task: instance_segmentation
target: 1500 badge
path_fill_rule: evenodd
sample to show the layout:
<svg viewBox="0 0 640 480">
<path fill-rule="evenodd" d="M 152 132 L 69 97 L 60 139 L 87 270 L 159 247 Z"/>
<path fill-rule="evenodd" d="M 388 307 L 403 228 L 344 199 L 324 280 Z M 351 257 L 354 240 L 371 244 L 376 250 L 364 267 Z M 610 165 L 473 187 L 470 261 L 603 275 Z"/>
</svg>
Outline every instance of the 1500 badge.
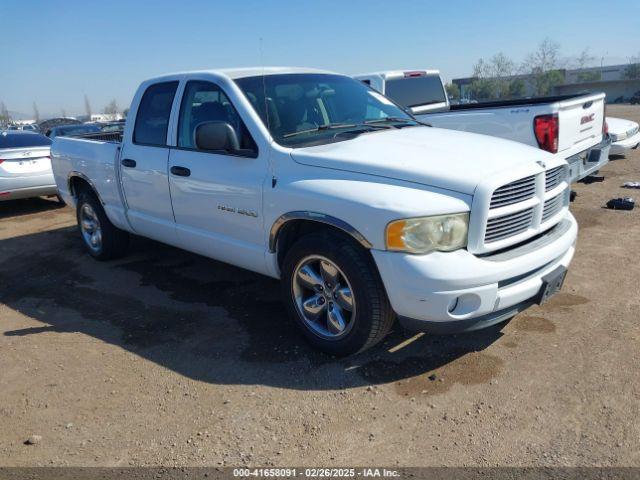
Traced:
<svg viewBox="0 0 640 480">
<path fill-rule="evenodd" d="M 245 209 L 236 209 L 235 207 L 227 206 L 229 205 L 218 204 L 217 208 L 220 210 L 232 213 L 236 213 L 238 214 L 256 218 L 258 217 L 258 215 L 256 211 Z"/>
</svg>

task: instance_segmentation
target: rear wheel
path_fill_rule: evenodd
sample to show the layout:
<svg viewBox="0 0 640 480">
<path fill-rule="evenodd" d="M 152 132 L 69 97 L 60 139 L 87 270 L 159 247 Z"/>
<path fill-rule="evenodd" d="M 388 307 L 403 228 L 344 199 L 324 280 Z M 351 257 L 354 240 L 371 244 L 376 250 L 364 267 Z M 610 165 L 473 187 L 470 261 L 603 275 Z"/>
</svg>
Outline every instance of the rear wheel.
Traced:
<svg viewBox="0 0 640 480">
<path fill-rule="evenodd" d="M 284 300 L 290 315 L 312 345 L 326 353 L 343 356 L 363 351 L 379 342 L 389 331 L 395 318 L 376 268 L 368 253 L 349 238 L 336 232 L 310 234 L 297 241 L 286 254 L 282 270 L 282 284 Z"/>
<path fill-rule="evenodd" d="M 128 233 L 121 230 L 114 226 L 107 217 L 101 204 L 94 193 L 89 191 L 85 191 L 80 194 L 77 204 L 77 220 L 79 232 L 86 250 L 90 255 L 99 260 L 108 260 L 117 258 L 123 256 L 128 246 L 129 241 L 129 237 Z"/>
</svg>

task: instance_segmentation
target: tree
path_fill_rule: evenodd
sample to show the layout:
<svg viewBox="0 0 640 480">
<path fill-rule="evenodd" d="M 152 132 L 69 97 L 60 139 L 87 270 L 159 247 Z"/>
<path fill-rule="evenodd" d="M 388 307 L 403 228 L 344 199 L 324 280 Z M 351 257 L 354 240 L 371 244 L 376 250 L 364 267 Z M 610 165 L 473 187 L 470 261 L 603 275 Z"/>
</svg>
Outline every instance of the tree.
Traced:
<svg viewBox="0 0 640 480">
<path fill-rule="evenodd" d="M 537 50 L 527 55 L 525 59 L 525 67 L 533 73 L 540 72 L 545 72 L 557 68 L 560 49 L 560 45 L 548 38 L 545 38 L 538 46 Z"/>
<path fill-rule="evenodd" d="M 551 94 L 554 87 L 563 83 L 564 79 L 564 75 L 562 71 L 558 70 L 547 70 L 549 71 L 540 72 L 536 73 L 534 77 L 534 81 L 536 89 L 536 95 L 543 96 Z"/>
<path fill-rule="evenodd" d="M 104 109 L 103 113 L 107 114 L 111 114 L 113 115 L 118 113 L 119 109 L 117 103 L 115 99 L 112 99 L 109 103 Z"/>
<path fill-rule="evenodd" d="M 39 123 L 40 119 L 39 111 L 37 105 L 35 101 L 33 103 L 34 119 L 36 123 Z"/>
<path fill-rule="evenodd" d="M 469 88 L 470 96 L 474 99 L 480 100 L 484 100 L 495 99 L 497 94 L 497 84 L 494 79 L 480 78 L 474 78 L 471 83 Z"/>
<path fill-rule="evenodd" d="M 453 83 L 449 83 L 445 85 L 445 86 L 449 99 L 457 100 L 460 99 L 460 90 L 457 84 Z"/>
<path fill-rule="evenodd" d="M 92 111 L 90 103 L 87 95 L 85 93 L 84 98 L 85 112 L 88 118 L 90 119 L 92 114 Z"/>
<path fill-rule="evenodd" d="M 0 102 L 0 125 L 4 126 L 8 125 L 11 119 L 8 111 L 4 102 Z"/>
<path fill-rule="evenodd" d="M 558 62 L 560 47 L 558 43 L 547 38 L 538 45 L 537 50 L 527 55 L 523 68 L 529 71 L 533 76 L 535 88 L 535 94 L 539 96 L 550 94 L 554 86 L 564 83 L 564 72 L 558 69 Z"/>
<path fill-rule="evenodd" d="M 504 98 L 510 96 L 510 85 L 512 81 L 510 77 L 514 75 L 516 65 L 514 61 L 509 58 L 503 53 L 499 52 L 492 57 L 487 61 L 481 58 L 473 67 L 473 78 L 470 88 L 470 92 L 473 98 L 484 100 L 496 98 Z"/>
<path fill-rule="evenodd" d="M 509 89 L 509 97 L 514 98 L 524 97 L 526 93 L 526 87 L 524 81 L 521 79 L 515 79 L 510 82 Z"/>
<path fill-rule="evenodd" d="M 595 60 L 595 56 L 591 55 L 589 52 L 589 48 L 585 48 L 576 58 L 574 62 L 575 68 L 583 69 L 588 67 L 592 65 L 593 61 Z"/>
<path fill-rule="evenodd" d="M 636 64 L 631 64 L 626 67 L 624 73 L 624 77 L 627 79 L 640 79 L 640 63 L 634 63 Z"/>
<path fill-rule="evenodd" d="M 597 71 L 591 70 L 593 71 L 587 71 L 579 72 L 577 76 L 577 83 L 585 83 L 597 81 L 601 81 L 601 71 Z"/>
</svg>

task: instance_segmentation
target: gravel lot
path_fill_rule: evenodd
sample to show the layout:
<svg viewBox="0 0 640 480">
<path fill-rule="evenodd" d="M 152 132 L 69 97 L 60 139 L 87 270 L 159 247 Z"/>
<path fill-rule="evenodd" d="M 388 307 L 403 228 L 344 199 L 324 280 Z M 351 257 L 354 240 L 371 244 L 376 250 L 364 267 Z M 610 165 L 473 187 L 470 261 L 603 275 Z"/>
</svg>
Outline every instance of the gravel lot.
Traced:
<svg viewBox="0 0 640 480">
<path fill-rule="evenodd" d="M 619 188 L 624 181 L 640 181 L 640 153 L 638 149 L 603 168 L 604 182 L 574 187 L 579 195 L 571 207 L 581 226 L 578 249 L 562 293 L 542 308 L 536 307 L 497 328 L 455 337 L 414 336 L 397 328 L 385 343 L 358 357 L 338 360 L 310 351 L 285 317 L 276 281 L 144 239 L 135 239 L 130 255 L 119 261 L 100 264 L 83 253 L 75 228 L 74 212 L 43 199 L 0 203 L 0 466 L 252 465 L 313 466 L 360 465 L 412 466 L 441 465 L 557 465 L 640 466 L 639 312 L 640 308 L 640 207 L 628 213 L 601 208 L 609 198 L 632 195 L 640 201 L 640 192 Z M 608 106 L 608 114 L 640 121 L 640 107 Z M 32 435 L 41 435 L 34 446 L 23 444 Z"/>
</svg>

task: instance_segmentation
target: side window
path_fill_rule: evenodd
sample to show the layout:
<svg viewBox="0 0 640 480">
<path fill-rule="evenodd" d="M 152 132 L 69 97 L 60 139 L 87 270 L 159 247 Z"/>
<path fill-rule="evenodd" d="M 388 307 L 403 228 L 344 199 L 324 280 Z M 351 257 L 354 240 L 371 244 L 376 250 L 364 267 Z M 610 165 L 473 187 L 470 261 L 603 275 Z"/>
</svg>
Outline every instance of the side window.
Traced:
<svg viewBox="0 0 640 480">
<path fill-rule="evenodd" d="M 195 143 L 195 133 L 198 126 L 206 122 L 226 122 L 235 130 L 242 151 L 238 153 L 254 156 L 257 152 L 257 147 L 240 116 L 225 93 L 219 86 L 207 81 L 190 81 L 186 85 L 180 110 L 177 145 L 181 148 L 197 150 Z"/>
<path fill-rule="evenodd" d="M 146 89 L 141 100 L 136 117 L 133 138 L 133 143 L 156 146 L 165 146 L 170 113 L 173 101 L 178 85 L 177 81 L 161 83 L 152 85 Z"/>
</svg>

